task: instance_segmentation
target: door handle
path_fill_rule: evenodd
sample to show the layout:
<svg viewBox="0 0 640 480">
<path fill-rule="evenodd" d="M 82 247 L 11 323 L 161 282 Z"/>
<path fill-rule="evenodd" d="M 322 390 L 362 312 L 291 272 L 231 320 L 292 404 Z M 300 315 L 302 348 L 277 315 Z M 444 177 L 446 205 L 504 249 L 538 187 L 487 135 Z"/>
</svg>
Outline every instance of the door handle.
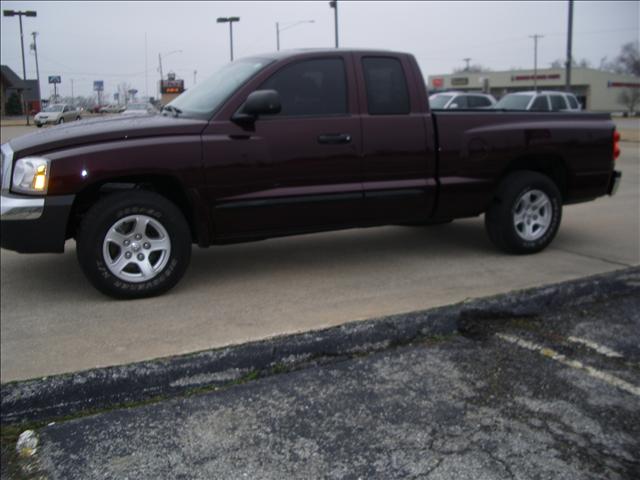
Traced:
<svg viewBox="0 0 640 480">
<path fill-rule="evenodd" d="M 350 143 L 353 137 L 349 134 L 324 134 L 318 136 L 318 143 L 325 144 L 343 144 Z"/>
</svg>

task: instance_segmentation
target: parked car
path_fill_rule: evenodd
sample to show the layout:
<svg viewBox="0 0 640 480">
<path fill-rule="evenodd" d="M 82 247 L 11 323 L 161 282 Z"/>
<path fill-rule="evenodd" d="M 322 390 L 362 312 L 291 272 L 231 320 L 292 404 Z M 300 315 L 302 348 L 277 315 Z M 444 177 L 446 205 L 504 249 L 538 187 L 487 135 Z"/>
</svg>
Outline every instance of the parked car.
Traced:
<svg viewBox="0 0 640 480">
<path fill-rule="evenodd" d="M 34 120 L 35 125 L 39 128 L 46 124 L 60 124 L 71 121 L 81 119 L 81 112 L 73 107 L 73 106 L 65 104 L 53 104 L 46 107 L 40 112 L 35 115 Z"/>
<path fill-rule="evenodd" d="M 583 202 L 615 192 L 621 175 L 614 170 L 619 138 L 609 113 L 532 113 L 489 110 L 465 111 L 430 111 L 423 77 L 414 56 L 403 53 L 330 49 L 283 52 L 236 60 L 165 105 L 162 115 L 103 120 L 51 130 L 47 136 L 32 134 L 15 138 L 2 146 L 2 180 L 1 247 L 20 252 L 63 252 L 66 238 L 76 238 L 76 251 L 83 273 L 97 289 L 116 298 L 136 298 L 161 294 L 175 285 L 187 270 L 193 242 L 201 247 L 319 231 L 403 223 L 437 223 L 484 214 L 489 239 L 506 253 L 529 254 L 541 251 L 553 240 L 559 227 L 564 204 Z"/>
<path fill-rule="evenodd" d="M 527 91 L 507 94 L 495 105 L 496 109 L 520 111 L 580 111 L 582 107 L 574 94 L 565 92 L 549 91 Z"/>
<path fill-rule="evenodd" d="M 109 104 L 111 105 L 104 106 L 99 109 L 99 113 L 120 113 L 124 111 L 126 107 L 123 105 L 113 104 Z"/>
<path fill-rule="evenodd" d="M 429 104 L 431 109 L 480 109 L 491 108 L 497 103 L 495 99 L 492 95 L 479 93 L 453 92 L 444 92 L 431 95 L 429 98 Z"/>
<path fill-rule="evenodd" d="M 150 103 L 129 103 L 126 107 L 122 114 L 127 116 L 132 115 L 146 115 L 158 112 Z"/>
</svg>

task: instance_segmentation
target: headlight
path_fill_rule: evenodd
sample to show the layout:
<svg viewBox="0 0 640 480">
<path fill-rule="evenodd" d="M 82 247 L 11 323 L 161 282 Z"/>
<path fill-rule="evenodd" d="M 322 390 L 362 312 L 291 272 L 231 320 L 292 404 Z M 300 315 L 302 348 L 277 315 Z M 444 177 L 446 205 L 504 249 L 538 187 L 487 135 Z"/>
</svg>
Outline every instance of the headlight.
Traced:
<svg viewBox="0 0 640 480">
<path fill-rule="evenodd" d="M 14 166 L 13 177 L 13 182 L 12 189 L 17 192 L 32 194 L 44 194 L 47 192 L 50 162 L 48 159 L 36 157 L 28 157 L 17 160 Z"/>
</svg>

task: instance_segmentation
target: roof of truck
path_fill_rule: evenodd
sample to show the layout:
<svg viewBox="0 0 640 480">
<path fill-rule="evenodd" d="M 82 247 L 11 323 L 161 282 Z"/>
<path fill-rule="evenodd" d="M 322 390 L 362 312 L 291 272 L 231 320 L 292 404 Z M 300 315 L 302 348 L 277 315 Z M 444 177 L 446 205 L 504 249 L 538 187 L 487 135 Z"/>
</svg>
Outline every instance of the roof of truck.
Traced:
<svg viewBox="0 0 640 480">
<path fill-rule="evenodd" d="M 320 54 L 345 53 L 359 53 L 393 55 L 407 55 L 407 52 L 398 52 L 386 50 L 372 49 L 358 49 L 336 48 L 309 48 L 307 49 L 292 49 L 247 56 L 247 58 L 257 57 L 266 58 L 280 59 L 289 57 Z"/>
</svg>

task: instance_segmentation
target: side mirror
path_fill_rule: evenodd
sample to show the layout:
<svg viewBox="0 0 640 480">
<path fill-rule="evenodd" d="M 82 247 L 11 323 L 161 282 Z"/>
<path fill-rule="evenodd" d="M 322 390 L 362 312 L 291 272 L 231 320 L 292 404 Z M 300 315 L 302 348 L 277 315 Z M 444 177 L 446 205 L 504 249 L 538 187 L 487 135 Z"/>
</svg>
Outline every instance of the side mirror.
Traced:
<svg viewBox="0 0 640 480">
<path fill-rule="evenodd" d="M 239 123 L 246 122 L 254 122 L 259 115 L 278 114 L 281 110 L 281 104 L 280 97 L 277 91 L 273 90 L 257 90 L 249 94 L 244 104 L 231 119 Z"/>
</svg>

